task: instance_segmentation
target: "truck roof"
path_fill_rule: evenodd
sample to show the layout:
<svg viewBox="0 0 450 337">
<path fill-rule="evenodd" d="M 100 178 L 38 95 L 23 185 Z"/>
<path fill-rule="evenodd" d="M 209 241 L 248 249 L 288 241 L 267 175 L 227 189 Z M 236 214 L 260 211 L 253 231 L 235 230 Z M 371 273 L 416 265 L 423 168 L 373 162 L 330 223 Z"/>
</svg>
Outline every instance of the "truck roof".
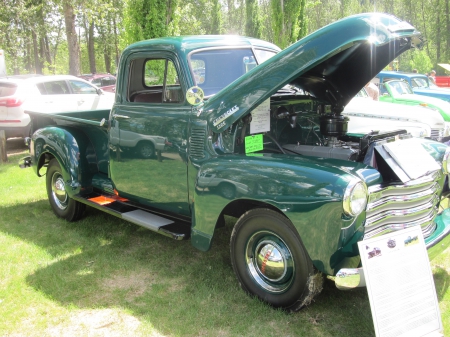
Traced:
<svg viewBox="0 0 450 337">
<path fill-rule="evenodd" d="M 187 55 L 192 51 L 199 49 L 215 47 L 224 47 L 228 46 L 233 47 L 257 47 L 279 51 L 282 51 L 279 47 L 272 43 L 254 38 L 235 35 L 200 35 L 196 36 L 182 36 L 158 38 L 137 42 L 128 46 L 123 53 L 127 55 L 130 51 L 135 52 L 141 49 L 146 50 L 150 47 L 155 46 L 164 47 L 165 44 L 170 49 L 177 49 L 178 51 Z"/>
</svg>

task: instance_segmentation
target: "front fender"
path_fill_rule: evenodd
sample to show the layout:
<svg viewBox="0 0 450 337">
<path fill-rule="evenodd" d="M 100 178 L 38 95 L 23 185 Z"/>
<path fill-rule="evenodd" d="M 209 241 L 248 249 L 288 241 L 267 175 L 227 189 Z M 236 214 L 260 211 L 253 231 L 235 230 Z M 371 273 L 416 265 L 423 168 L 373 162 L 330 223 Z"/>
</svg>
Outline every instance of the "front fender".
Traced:
<svg viewBox="0 0 450 337">
<path fill-rule="evenodd" d="M 92 176 L 98 172 L 95 153 L 93 146 L 85 134 L 78 130 L 62 127 L 46 127 L 36 131 L 33 135 L 30 149 L 31 155 L 32 165 L 37 175 L 42 167 L 47 162 L 53 157 L 57 159 L 61 167 L 63 177 L 66 183 L 66 190 L 70 197 L 82 193 L 89 193 L 91 189 Z"/>
<path fill-rule="evenodd" d="M 321 270 L 330 274 L 344 257 L 336 253 L 358 233 L 362 234 L 361 226 L 365 213 L 355 218 L 344 216 L 342 210 L 342 198 L 350 179 L 357 176 L 366 181 L 363 171 L 372 172 L 373 169 L 366 170 L 367 166 L 352 162 L 297 156 L 275 155 L 249 156 L 228 155 L 216 158 L 200 166 L 195 182 L 192 236 L 192 244 L 202 250 L 208 250 L 220 214 L 231 202 L 234 208 L 241 203 L 259 205 L 254 207 L 263 207 L 267 205 L 276 209 L 290 219 L 300 236 L 314 264 Z M 218 187 L 221 181 L 236 186 L 234 195 L 228 198 Z"/>
</svg>

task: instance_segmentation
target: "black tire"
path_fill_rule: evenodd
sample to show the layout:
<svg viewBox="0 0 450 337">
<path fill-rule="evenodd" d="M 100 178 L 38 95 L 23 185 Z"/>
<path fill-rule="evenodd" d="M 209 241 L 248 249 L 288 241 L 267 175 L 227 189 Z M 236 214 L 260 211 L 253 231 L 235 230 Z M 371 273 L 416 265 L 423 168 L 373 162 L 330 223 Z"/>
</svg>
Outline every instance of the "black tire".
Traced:
<svg viewBox="0 0 450 337">
<path fill-rule="evenodd" d="M 75 200 L 69 197 L 65 190 L 65 183 L 62 174 L 61 167 L 56 159 L 52 159 L 49 163 L 46 175 L 46 185 L 48 198 L 53 211 L 58 217 L 65 219 L 68 221 L 75 221 L 81 218 L 84 212 L 86 205 Z"/>
<path fill-rule="evenodd" d="M 234 271 L 243 290 L 278 308 L 282 308 L 291 311 L 297 311 L 311 302 L 314 296 L 322 290 L 323 279 L 321 273 L 315 273 L 313 265 L 302 243 L 300 238 L 292 224 L 286 217 L 274 211 L 267 209 L 254 209 L 243 214 L 235 224 L 231 237 L 231 260 Z"/>
<path fill-rule="evenodd" d="M 153 158 L 155 154 L 155 150 L 154 146 L 151 142 L 147 141 L 142 141 L 137 144 L 137 149 L 138 155 L 142 158 L 146 159 Z"/>
</svg>

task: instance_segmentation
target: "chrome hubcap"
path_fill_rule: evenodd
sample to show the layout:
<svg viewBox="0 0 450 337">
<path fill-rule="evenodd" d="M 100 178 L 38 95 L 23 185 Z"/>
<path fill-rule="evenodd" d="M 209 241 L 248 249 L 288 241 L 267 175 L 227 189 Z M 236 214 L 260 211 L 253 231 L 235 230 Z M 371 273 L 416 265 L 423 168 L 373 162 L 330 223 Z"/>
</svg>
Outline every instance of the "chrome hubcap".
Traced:
<svg viewBox="0 0 450 337">
<path fill-rule="evenodd" d="M 52 197 L 55 203 L 59 209 L 64 210 L 67 208 L 68 201 L 68 197 L 66 192 L 65 189 L 65 184 L 62 176 L 59 172 L 55 172 L 52 177 Z"/>
<path fill-rule="evenodd" d="M 274 233 L 266 231 L 262 231 L 252 235 L 249 240 L 246 247 L 246 262 L 251 275 L 257 284 L 266 290 L 275 293 L 281 293 L 287 290 L 293 282 L 294 270 L 294 263 L 291 252 L 285 243 Z"/>
</svg>

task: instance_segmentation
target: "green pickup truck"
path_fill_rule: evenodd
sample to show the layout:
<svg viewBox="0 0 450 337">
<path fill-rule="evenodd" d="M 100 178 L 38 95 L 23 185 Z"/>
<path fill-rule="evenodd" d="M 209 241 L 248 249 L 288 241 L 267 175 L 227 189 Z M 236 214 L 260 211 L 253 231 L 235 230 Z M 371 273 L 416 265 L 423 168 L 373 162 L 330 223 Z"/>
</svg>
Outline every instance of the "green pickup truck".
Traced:
<svg viewBox="0 0 450 337">
<path fill-rule="evenodd" d="M 403 130 L 362 135 L 347 133 L 348 118 L 340 115 L 345 106 L 370 79 L 401 53 L 422 44 L 421 36 L 412 26 L 389 15 L 369 13 L 351 16 L 323 28 L 281 51 L 273 44 L 255 39 L 235 36 L 207 36 L 162 38 L 135 43 L 124 50 L 119 64 L 115 103 L 110 111 L 69 112 L 50 114 L 30 112 L 34 132 L 30 141 L 30 156 L 23 160 L 22 166 L 32 166 L 39 177 L 45 175 L 49 202 L 56 216 L 72 221 L 79 219 L 87 205 L 177 240 L 190 239 L 193 246 L 202 251 L 210 250 L 215 231 L 225 224 L 225 215 L 237 218 L 230 240 L 231 263 L 242 289 L 274 306 L 295 311 L 310 303 L 321 290 L 324 275 L 334 276 L 339 287 L 363 286 L 364 282 L 357 242 L 412 226 L 421 226 L 431 259 L 449 245 L 450 213 L 443 205 L 449 190 L 447 177 L 450 167 L 449 148 L 444 144 L 427 139 L 413 139 Z M 389 143 L 417 141 L 417 146 L 436 165 L 411 178 L 403 164 L 396 162 L 383 147 Z"/>
</svg>

